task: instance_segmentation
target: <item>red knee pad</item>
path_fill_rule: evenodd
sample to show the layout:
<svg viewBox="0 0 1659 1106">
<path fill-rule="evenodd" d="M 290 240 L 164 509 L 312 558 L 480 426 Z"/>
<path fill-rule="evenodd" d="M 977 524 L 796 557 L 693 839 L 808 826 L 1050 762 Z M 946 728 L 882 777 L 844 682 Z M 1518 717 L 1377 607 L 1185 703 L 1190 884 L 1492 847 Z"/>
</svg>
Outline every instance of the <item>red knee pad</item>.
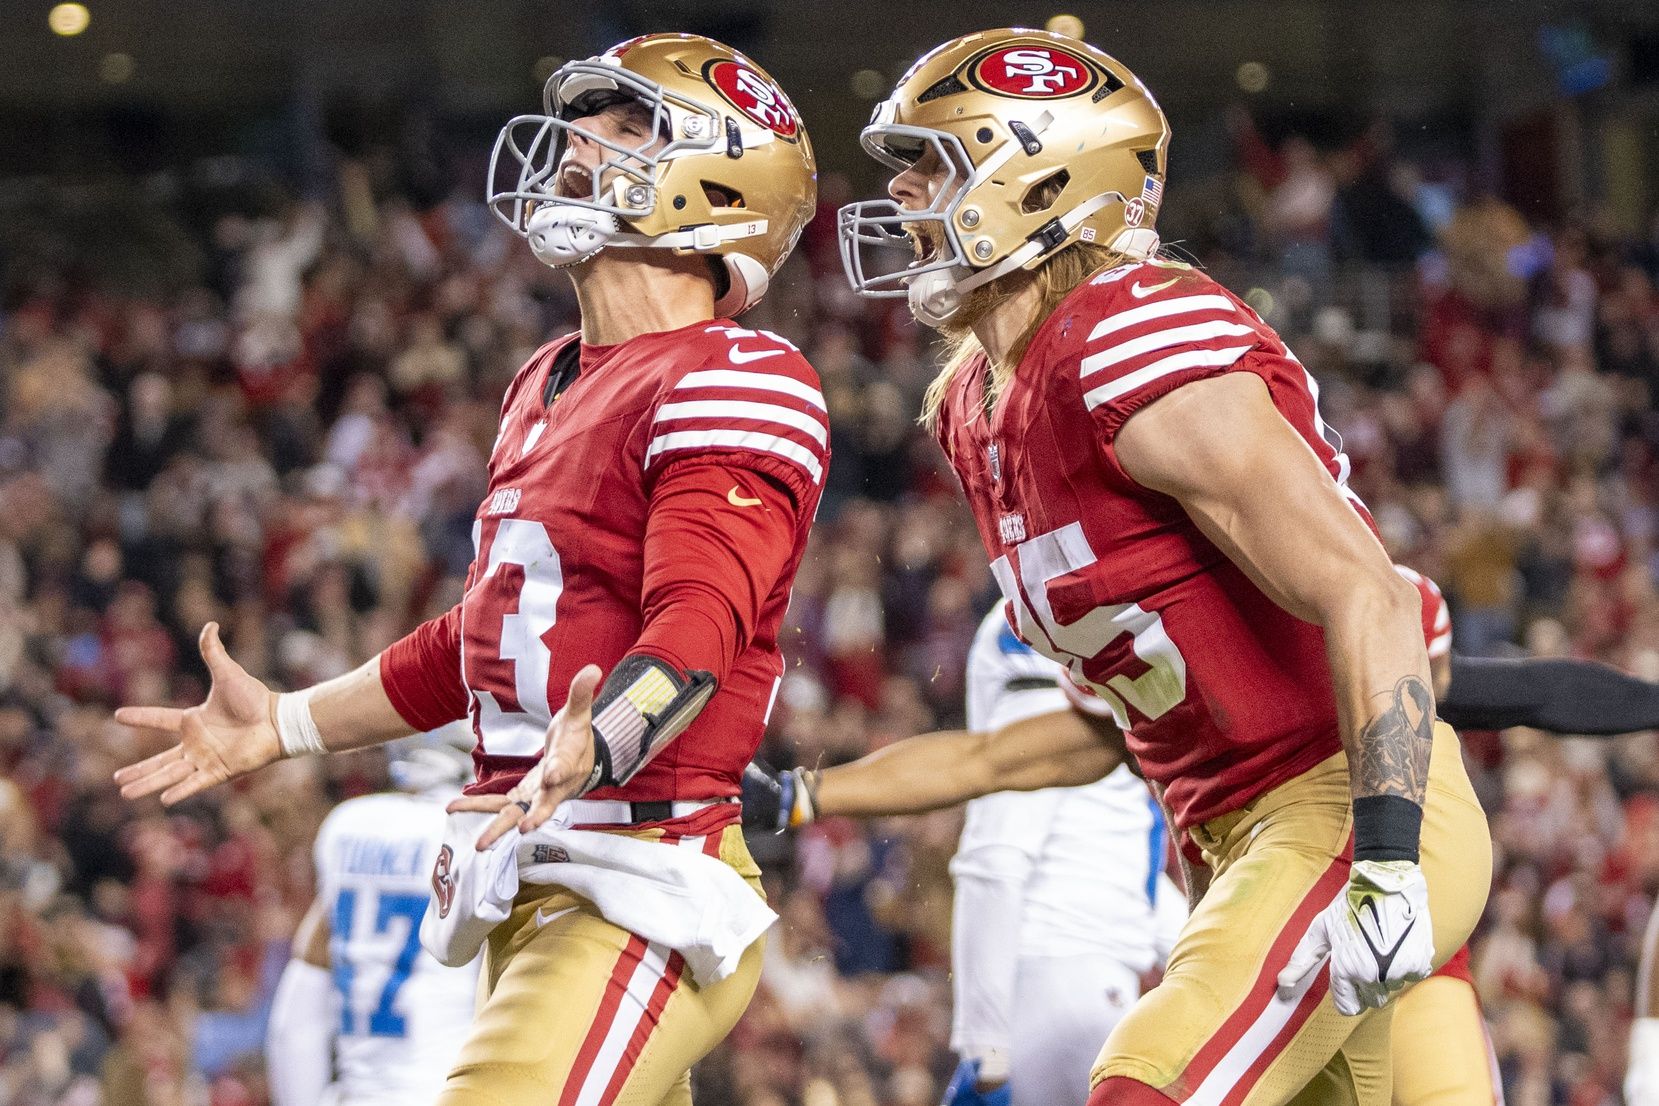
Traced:
<svg viewBox="0 0 1659 1106">
<path fill-rule="evenodd" d="M 1120 1076 L 1110 1076 L 1095 1086 L 1088 1100 L 1087 1106 L 1170 1106 L 1177 1101 L 1158 1090 L 1131 1078 Z"/>
</svg>

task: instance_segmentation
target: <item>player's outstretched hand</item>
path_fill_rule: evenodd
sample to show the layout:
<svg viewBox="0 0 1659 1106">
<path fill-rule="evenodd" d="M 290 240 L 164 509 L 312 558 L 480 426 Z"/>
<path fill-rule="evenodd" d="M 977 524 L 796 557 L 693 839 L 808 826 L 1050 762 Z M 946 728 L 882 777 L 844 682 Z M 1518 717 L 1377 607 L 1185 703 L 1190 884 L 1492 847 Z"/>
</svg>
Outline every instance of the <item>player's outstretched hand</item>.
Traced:
<svg viewBox="0 0 1659 1106">
<path fill-rule="evenodd" d="M 1425 880 L 1417 863 L 1402 861 L 1355 861 L 1345 893 L 1317 916 L 1276 981 L 1281 996 L 1304 990 L 1308 980 L 1328 958 L 1330 963 L 1330 991 L 1337 1011 L 1352 1017 L 1369 1008 L 1380 1008 L 1411 983 L 1427 978 L 1432 972 L 1434 948 Z"/>
<path fill-rule="evenodd" d="M 592 725 L 592 703 L 602 674 L 597 665 L 586 665 L 573 677 L 565 704 L 554 717 L 548 731 L 544 755 L 507 796 L 496 817 L 478 838 L 476 849 L 483 851 L 514 827 L 527 834 L 545 823 L 561 802 L 578 794 L 587 782 L 594 767 L 594 739 Z M 475 809 L 461 802 L 453 803 L 449 809 Z"/>
<path fill-rule="evenodd" d="M 801 767 L 781 772 L 758 758 L 746 766 L 742 779 L 742 820 L 745 828 L 757 828 L 780 832 L 809 824 L 815 820 L 816 773 Z"/>
<path fill-rule="evenodd" d="M 117 771 L 114 776 L 124 798 L 135 799 L 159 792 L 162 803 L 171 806 L 225 780 L 244 775 L 277 760 L 282 753 L 274 716 L 275 694 L 231 658 L 220 639 L 218 623 L 209 622 L 200 633 L 199 646 L 211 678 L 209 694 L 202 704 L 186 709 L 159 707 L 122 707 L 114 715 L 119 724 L 173 734 L 177 743 L 160 753 Z"/>
</svg>

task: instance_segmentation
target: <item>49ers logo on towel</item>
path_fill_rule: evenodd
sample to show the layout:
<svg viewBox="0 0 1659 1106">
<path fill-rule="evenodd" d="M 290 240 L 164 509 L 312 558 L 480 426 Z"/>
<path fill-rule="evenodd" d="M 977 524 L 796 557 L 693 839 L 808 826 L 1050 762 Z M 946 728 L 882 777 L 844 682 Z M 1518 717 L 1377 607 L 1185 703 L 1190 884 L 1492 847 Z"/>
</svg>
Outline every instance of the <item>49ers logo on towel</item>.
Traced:
<svg viewBox="0 0 1659 1106">
<path fill-rule="evenodd" d="M 791 104 L 781 91 L 766 78 L 742 63 L 727 59 L 717 59 L 705 66 L 704 79 L 730 103 L 750 119 L 784 139 L 794 141 L 799 131 L 799 121 Z"/>
<path fill-rule="evenodd" d="M 436 857 L 432 877 L 432 887 L 434 898 L 438 905 L 440 918 L 446 918 L 453 904 L 456 882 L 452 872 L 453 852 L 450 845 L 444 844 Z"/>
<path fill-rule="evenodd" d="M 995 49 L 970 62 L 967 71 L 968 81 L 985 91 L 1022 98 L 1042 99 L 1067 97 L 1091 91 L 1099 82 L 1098 70 L 1085 60 L 1063 49 L 1050 46 L 1014 46 Z"/>
</svg>

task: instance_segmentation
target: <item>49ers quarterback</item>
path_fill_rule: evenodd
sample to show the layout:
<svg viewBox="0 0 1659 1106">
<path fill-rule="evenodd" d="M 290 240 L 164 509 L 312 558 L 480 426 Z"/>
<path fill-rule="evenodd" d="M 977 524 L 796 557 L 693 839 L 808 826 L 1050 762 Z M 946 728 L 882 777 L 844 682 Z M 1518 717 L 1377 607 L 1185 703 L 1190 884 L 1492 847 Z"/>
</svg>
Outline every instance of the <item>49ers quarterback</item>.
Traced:
<svg viewBox="0 0 1659 1106">
<path fill-rule="evenodd" d="M 856 291 L 907 297 L 914 313 L 957 345 L 928 395 L 925 415 L 961 479 L 1016 630 L 1110 712 L 1107 740 L 1123 739 L 1215 876 L 1173 951 L 1165 978 L 1114 1029 L 1093 1072 L 1093 1104 L 1352 1102 L 1388 1103 L 1390 998 L 1450 958 L 1469 936 L 1483 908 L 1492 861 L 1487 827 L 1464 771 L 1456 733 L 1437 721 L 1416 589 L 1397 574 L 1346 479 L 1349 464 L 1319 415 L 1316 384 L 1270 327 L 1238 298 L 1192 267 L 1160 260 L 1154 222 L 1163 200 L 1169 126 L 1148 91 L 1124 65 L 1076 39 L 1005 29 L 956 39 L 918 60 L 862 133 L 864 148 L 894 171 L 889 199 L 851 204 L 839 216 L 843 256 Z M 946 735 L 996 767 L 917 783 L 942 804 L 1012 785 L 1031 737 L 1014 726 L 990 739 Z M 895 244 L 913 251 L 908 266 L 881 262 L 878 250 Z M 1073 715 L 1075 745 L 1096 744 L 1097 728 Z"/>
<path fill-rule="evenodd" d="M 476 555 L 462 602 L 351 674 L 298 693 L 274 695 L 228 657 L 211 624 L 201 642 L 214 681 L 206 702 L 192 709 L 123 708 L 120 721 L 177 735 L 177 745 L 116 774 L 128 798 L 159 792 L 167 804 L 285 756 L 356 748 L 468 717 L 480 778 L 451 809 L 453 827 L 500 810 L 477 849 L 510 832 L 532 833 L 558 808 L 562 825 L 594 842 L 584 894 L 530 877 L 489 933 L 482 1005 L 440 1103 L 689 1103 L 689 1068 L 737 1022 L 759 978 L 759 924 L 703 976 L 676 937 L 698 925 L 618 926 L 594 901 L 622 874 L 637 888 L 688 877 L 670 903 L 696 909 L 698 889 L 759 913 L 758 872 L 743 845 L 736 797 L 784 666 L 775 639 L 828 465 L 828 425 L 816 374 L 789 342 L 730 321 L 759 300 L 815 208 L 815 158 L 791 102 L 757 65 L 723 45 L 692 35 L 649 35 L 561 67 L 547 83 L 542 114 L 515 118 L 502 130 L 492 161 L 490 205 L 544 262 L 570 272 L 581 309 L 581 332 L 538 350 L 509 387 L 474 532 Z M 444 847 L 435 874 L 432 919 L 475 908 L 470 848 Z M 539 868 L 576 871 L 563 847 L 536 845 Z"/>
</svg>

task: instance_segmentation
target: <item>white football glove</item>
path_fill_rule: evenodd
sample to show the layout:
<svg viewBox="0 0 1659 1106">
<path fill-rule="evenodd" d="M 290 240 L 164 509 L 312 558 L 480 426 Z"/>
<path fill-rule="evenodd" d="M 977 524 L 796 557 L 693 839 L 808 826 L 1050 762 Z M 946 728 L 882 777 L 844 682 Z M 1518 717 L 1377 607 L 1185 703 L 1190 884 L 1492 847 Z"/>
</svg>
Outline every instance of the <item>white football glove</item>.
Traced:
<svg viewBox="0 0 1659 1106">
<path fill-rule="evenodd" d="M 1426 884 L 1418 864 L 1408 861 L 1358 861 L 1353 864 L 1346 892 L 1317 916 L 1276 981 L 1282 998 L 1299 990 L 1329 957 L 1330 991 L 1337 1011 L 1350 1017 L 1384 1005 L 1405 987 L 1432 975 L 1434 947 Z"/>
</svg>

